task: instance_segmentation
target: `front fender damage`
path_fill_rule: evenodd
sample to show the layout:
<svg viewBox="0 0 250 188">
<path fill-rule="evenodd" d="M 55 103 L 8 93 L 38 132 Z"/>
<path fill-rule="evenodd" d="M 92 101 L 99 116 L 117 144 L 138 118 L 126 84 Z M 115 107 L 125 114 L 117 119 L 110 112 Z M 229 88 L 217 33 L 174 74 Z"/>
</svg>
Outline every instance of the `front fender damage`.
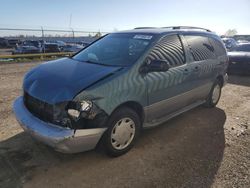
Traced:
<svg viewBox="0 0 250 188">
<path fill-rule="evenodd" d="M 69 127 L 75 130 L 82 129 L 101 128 L 106 127 L 106 123 L 108 118 L 108 114 L 103 110 L 101 109 L 93 102 L 90 110 L 85 112 L 81 112 L 78 118 L 73 118 L 68 115 L 69 120 Z M 71 105 L 73 105 L 69 103 L 69 107 Z M 69 108 L 68 106 L 67 108 Z"/>
<path fill-rule="evenodd" d="M 57 143 L 55 149 L 60 152 L 65 153 L 75 153 L 90 150 L 96 147 L 97 144 L 103 134 L 107 128 L 94 128 L 92 129 L 79 129 L 75 130 L 74 135 L 71 137 L 66 138 L 63 140 Z"/>
<path fill-rule="evenodd" d="M 75 130 L 65 126 L 65 127 L 55 124 L 44 121 L 38 118 L 28 110 L 24 104 L 23 97 L 18 97 L 15 101 L 13 105 L 13 110 L 15 114 L 17 120 L 22 128 L 34 138 L 39 141 L 44 143 L 54 148 L 58 151 L 66 153 L 74 153 L 86 151 L 92 149 L 94 149 L 97 144 L 102 136 L 106 129 L 107 128 L 95 128 L 93 127 L 89 129 L 77 129 Z"/>
</svg>

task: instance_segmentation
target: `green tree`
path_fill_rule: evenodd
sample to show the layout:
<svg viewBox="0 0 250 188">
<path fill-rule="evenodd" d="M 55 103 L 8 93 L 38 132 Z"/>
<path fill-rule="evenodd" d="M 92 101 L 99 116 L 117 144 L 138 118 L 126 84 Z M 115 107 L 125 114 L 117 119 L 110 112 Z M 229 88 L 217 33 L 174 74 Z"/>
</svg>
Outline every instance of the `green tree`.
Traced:
<svg viewBox="0 0 250 188">
<path fill-rule="evenodd" d="M 102 36 L 100 31 L 96 33 L 95 37 L 99 38 L 100 37 Z"/>
<path fill-rule="evenodd" d="M 237 34 L 237 30 L 235 29 L 229 29 L 225 32 L 225 36 L 233 36 Z"/>
</svg>

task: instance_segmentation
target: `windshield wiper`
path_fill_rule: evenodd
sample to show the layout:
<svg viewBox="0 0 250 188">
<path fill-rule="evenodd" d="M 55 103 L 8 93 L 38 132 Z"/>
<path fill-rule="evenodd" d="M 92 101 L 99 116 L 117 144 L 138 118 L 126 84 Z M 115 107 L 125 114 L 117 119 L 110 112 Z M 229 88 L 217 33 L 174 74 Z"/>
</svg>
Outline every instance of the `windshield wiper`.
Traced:
<svg viewBox="0 0 250 188">
<path fill-rule="evenodd" d="M 125 67 L 122 65 L 114 65 L 101 63 L 89 60 L 80 60 L 75 58 L 71 58 L 73 59 L 80 62 L 85 62 L 90 64 L 94 64 L 106 66 L 113 67 Z"/>
<path fill-rule="evenodd" d="M 94 64 L 101 65 L 105 65 L 94 61 L 88 60 L 86 60 L 82 62 L 84 62 Z"/>
<path fill-rule="evenodd" d="M 114 65 L 110 65 L 96 62 L 90 60 L 86 60 L 82 62 L 84 62 L 94 64 L 106 66 L 112 66 Z"/>
</svg>

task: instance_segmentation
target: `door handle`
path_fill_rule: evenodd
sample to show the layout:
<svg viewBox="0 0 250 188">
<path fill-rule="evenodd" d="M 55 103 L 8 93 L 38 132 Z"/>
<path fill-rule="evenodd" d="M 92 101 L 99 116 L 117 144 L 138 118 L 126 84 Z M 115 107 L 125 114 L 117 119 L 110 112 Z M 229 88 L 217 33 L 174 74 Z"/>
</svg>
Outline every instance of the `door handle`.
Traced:
<svg viewBox="0 0 250 188">
<path fill-rule="evenodd" d="M 193 70 L 196 71 L 200 70 L 199 69 L 199 66 L 195 66 Z"/>
<path fill-rule="evenodd" d="M 183 74 L 185 75 L 189 74 L 189 70 L 188 69 L 184 69 Z"/>
</svg>

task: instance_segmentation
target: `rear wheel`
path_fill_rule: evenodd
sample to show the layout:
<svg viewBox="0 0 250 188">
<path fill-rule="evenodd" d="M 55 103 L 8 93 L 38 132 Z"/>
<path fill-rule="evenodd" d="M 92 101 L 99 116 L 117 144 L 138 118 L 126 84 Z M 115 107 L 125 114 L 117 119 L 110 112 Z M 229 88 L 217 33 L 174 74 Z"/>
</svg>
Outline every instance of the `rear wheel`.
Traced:
<svg viewBox="0 0 250 188">
<path fill-rule="evenodd" d="M 205 106 L 208 107 L 215 107 L 219 101 L 221 95 L 221 91 L 222 85 L 219 80 L 216 80 L 215 83 L 214 83 L 209 95 L 206 101 Z"/>
<path fill-rule="evenodd" d="M 132 148 L 138 136 L 139 136 L 141 124 L 140 119 L 137 113 L 133 110 L 129 108 L 125 107 L 121 108 L 120 108 L 113 113 L 110 118 L 108 122 L 108 124 L 109 128 L 107 130 L 104 135 L 103 140 L 104 147 L 108 155 L 115 157 L 119 156 L 126 153 L 127 152 Z"/>
</svg>

